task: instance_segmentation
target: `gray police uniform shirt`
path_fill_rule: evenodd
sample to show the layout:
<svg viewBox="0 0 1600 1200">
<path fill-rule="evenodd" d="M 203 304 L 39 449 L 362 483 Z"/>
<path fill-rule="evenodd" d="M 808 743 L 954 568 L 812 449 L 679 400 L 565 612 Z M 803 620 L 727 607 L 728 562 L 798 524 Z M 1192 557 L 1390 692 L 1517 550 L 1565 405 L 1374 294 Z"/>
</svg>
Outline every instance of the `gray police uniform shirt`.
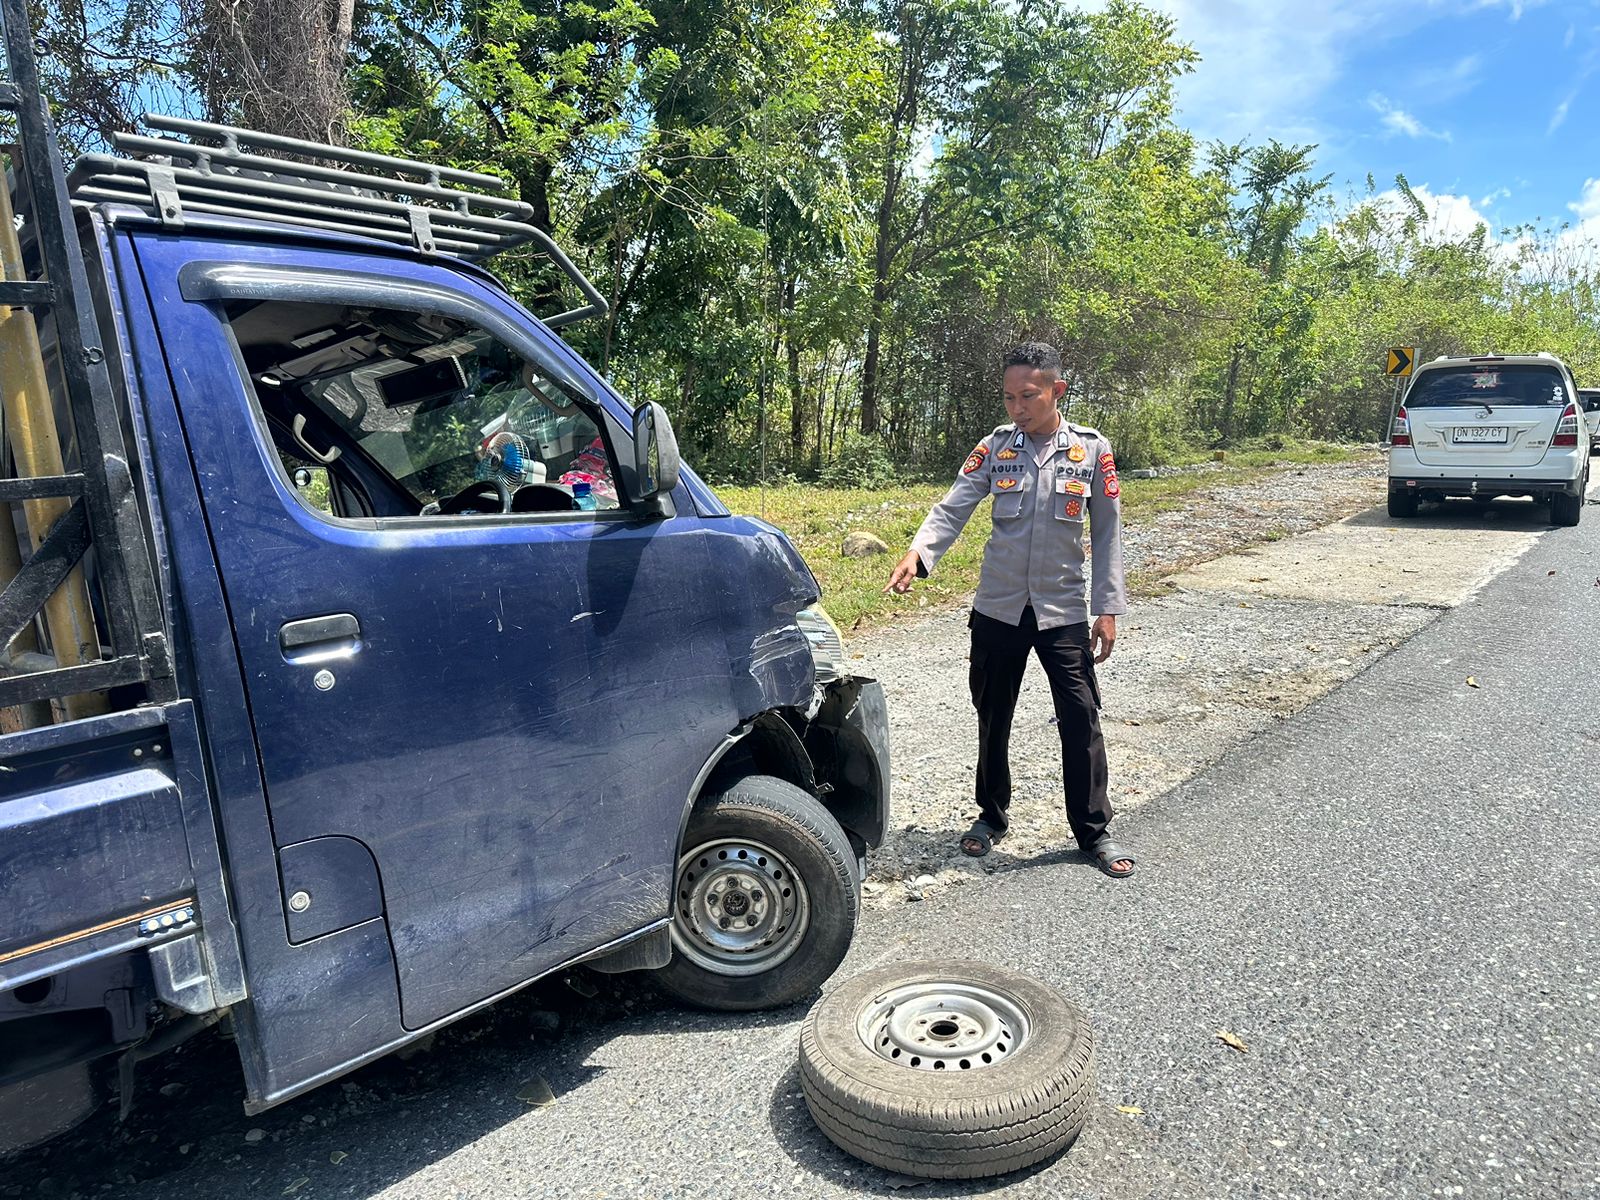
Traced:
<svg viewBox="0 0 1600 1200">
<path fill-rule="evenodd" d="M 1110 442 L 1096 430 L 1063 421 L 1054 435 L 1036 440 L 1009 424 L 1000 426 L 972 451 L 947 495 L 932 508 L 912 542 L 925 574 L 931 573 L 985 496 L 993 496 L 992 533 L 986 546 L 974 608 L 985 615 L 1016 626 L 1031 604 L 1040 630 L 1088 621 L 1091 607 L 1095 615 L 1116 615 L 1126 612 L 1120 517 L 1120 485 Z M 1089 516 L 1093 558 L 1092 607 L 1085 598 L 1084 516 Z"/>
</svg>

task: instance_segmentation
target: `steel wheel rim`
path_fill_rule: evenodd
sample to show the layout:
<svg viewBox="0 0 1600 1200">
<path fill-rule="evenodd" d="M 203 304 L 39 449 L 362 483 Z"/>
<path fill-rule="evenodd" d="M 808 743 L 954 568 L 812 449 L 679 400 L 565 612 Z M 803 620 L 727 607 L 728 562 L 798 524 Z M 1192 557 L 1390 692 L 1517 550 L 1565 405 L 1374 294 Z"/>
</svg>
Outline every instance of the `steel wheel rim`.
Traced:
<svg viewBox="0 0 1600 1200">
<path fill-rule="evenodd" d="M 750 839 L 717 839 L 698 846 L 679 860 L 675 917 L 671 929 L 674 951 L 721 975 L 748 976 L 771 970 L 795 953 L 809 925 L 810 905 L 804 882 L 787 859 L 764 844 Z"/>
<path fill-rule="evenodd" d="M 879 1057 L 910 1069 L 929 1071 L 970 1071 L 996 1066 L 1014 1056 L 1029 1039 L 1032 1025 L 1025 1010 L 1006 994 L 981 985 L 950 980 L 930 980 L 902 985 L 877 995 L 861 1009 L 856 1028 L 863 1043 Z"/>
</svg>

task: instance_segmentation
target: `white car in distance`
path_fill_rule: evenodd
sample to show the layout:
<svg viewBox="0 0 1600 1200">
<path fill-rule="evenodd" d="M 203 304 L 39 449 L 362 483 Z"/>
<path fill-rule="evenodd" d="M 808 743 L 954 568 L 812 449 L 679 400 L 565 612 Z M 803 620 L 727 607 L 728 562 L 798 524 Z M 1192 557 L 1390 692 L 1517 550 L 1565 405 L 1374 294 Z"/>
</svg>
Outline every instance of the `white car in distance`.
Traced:
<svg viewBox="0 0 1600 1200">
<path fill-rule="evenodd" d="M 1559 358 L 1543 354 L 1441 357 L 1418 368 L 1392 425 L 1388 472 L 1388 513 L 1397 518 L 1416 516 L 1420 502 L 1466 496 L 1483 503 L 1505 496 L 1525 496 L 1549 505 L 1552 523 L 1571 527 L 1579 523 L 1587 484 L 1591 437 L 1570 371 Z"/>
<path fill-rule="evenodd" d="M 1580 403 L 1588 421 L 1590 436 L 1590 455 L 1600 453 L 1600 389 L 1588 388 L 1579 388 Z"/>
</svg>

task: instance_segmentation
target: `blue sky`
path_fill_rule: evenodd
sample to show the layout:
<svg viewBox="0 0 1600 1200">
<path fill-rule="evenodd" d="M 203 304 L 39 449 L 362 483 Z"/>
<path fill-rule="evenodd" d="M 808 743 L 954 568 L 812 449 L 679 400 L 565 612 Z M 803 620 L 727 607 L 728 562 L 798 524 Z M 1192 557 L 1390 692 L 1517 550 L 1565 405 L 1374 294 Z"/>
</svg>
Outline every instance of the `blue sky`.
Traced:
<svg viewBox="0 0 1600 1200">
<path fill-rule="evenodd" d="M 1339 197 L 1363 189 L 1369 171 L 1382 191 L 1402 172 L 1434 211 L 1442 231 L 1467 232 L 1481 217 L 1494 230 L 1524 222 L 1572 223 L 1587 237 L 1600 229 L 1600 0 L 1149 0 L 1177 18 L 1179 38 L 1195 46 L 1203 61 L 1179 86 L 1180 120 L 1203 138 L 1318 144 L 1317 161 Z"/>
</svg>

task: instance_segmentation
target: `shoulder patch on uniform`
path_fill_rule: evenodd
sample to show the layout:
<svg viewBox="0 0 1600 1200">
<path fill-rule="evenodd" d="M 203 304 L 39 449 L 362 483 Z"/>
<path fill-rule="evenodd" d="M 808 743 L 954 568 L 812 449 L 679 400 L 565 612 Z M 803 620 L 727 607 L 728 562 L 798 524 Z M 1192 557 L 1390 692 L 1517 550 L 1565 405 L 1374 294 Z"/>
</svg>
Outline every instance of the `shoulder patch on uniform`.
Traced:
<svg viewBox="0 0 1600 1200">
<path fill-rule="evenodd" d="M 982 467 L 989 453 L 989 447 L 987 442 L 979 442 L 966 460 L 960 472 L 964 475 L 970 475 Z"/>
<path fill-rule="evenodd" d="M 1101 473 L 1103 495 L 1108 498 L 1117 498 L 1120 494 L 1120 485 L 1113 455 L 1109 450 L 1102 453 L 1097 460 Z"/>
</svg>

